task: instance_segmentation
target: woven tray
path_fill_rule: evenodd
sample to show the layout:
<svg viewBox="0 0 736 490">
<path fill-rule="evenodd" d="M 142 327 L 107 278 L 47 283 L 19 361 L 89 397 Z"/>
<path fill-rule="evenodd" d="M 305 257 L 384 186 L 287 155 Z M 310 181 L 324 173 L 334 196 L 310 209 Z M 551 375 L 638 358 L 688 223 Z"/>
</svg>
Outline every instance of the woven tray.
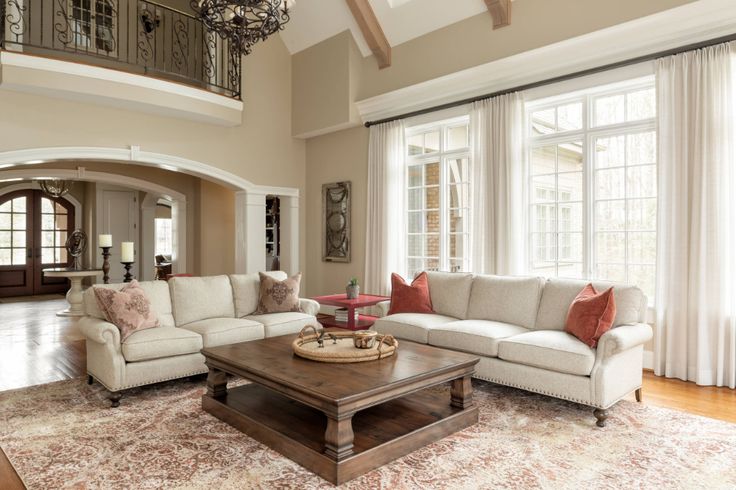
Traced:
<svg viewBox="0 0 736 490">
<path fill-rule="evenodd" d="M 373 347 L 369 349 L 359 349 L 354 346 L 352 332 L 332 332 L 324 335 L 322 339 L 324 347 L 319 347 L 317 329 L 311 325 L 306 325 L 292 344 L 294 352 L 298 356 L 315 361 L 331 363 L 355 363 L 382 359 L 393 355 L 398 345 L 398 341 L 391 335 L 378 335 Z M 307 333 L 310 329 L 314 333 Z"/>
</svg>

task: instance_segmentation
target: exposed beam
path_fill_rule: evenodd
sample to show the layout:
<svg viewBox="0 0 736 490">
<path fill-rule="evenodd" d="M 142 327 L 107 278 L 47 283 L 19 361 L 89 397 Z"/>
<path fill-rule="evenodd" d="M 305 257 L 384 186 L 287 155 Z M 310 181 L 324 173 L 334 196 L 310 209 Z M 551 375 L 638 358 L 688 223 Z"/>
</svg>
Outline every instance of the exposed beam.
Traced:
<svg viewBox="0 0 736 490">
<path fill-rule="evenodd" d="M 495 29 L 510 25 L 511 21 L 511 0 L 485 0 L 487 7 L 493 18 L 493 29 Z"/>
<path fill-rule="evenodd" d="M 354 17 L 360 28 L 367 43 L 378 61 L 379 68 L 385 68 L 391 66 L 391 47 L 368 0 L 346 0 L 347 3 Z"/>
</svg>

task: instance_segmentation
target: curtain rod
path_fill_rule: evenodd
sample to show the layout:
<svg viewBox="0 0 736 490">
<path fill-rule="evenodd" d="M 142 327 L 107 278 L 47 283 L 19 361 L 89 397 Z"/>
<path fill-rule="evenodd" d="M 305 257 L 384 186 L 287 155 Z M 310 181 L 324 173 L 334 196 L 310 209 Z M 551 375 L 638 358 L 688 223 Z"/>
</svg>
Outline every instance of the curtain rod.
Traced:
<svg viewBox="0 0 736 490">
<path fill-rule="evenodd" d="M 363 125 L 366 127 L 421 115 L 455 107 L 499 96 L 531 89 L 560 82 L 583 77 L 619 68 L 699 49 L 736 40 L 736 33 L 671 49 L 629 59 L 550 78 L 491 93 L 442 104 L 432 107 L 409 112 L 395 116 L 373 121 L 368 121 Z"/>
</svg>

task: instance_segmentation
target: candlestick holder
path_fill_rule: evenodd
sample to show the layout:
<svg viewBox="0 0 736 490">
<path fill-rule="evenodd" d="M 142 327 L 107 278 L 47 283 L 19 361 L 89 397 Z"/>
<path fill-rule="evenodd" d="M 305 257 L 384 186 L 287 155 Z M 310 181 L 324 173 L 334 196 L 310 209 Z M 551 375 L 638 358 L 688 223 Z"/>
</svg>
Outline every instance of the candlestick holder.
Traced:
<svg viewBox="0 0 736 490">
<path fill-rule="evenodd" d="M 111 255 L 110 252 L 111 247 L 100 247 L 102 251 L 103 263 L 102 267 L 103 273 L 103 284 L 109 284 L 109 276 L 110 266 L 109 259 Z"/>
<path fill-rule="evenodd" d="M 135 262 L 121 262 L 121 263 L 124 267 L 126 271 L 125 275 L 124 276 L 124 283 L 128 283 L 132 281 L 134 277 L 130 272 L 131 269 L 134 263 Z"/>
</svg>

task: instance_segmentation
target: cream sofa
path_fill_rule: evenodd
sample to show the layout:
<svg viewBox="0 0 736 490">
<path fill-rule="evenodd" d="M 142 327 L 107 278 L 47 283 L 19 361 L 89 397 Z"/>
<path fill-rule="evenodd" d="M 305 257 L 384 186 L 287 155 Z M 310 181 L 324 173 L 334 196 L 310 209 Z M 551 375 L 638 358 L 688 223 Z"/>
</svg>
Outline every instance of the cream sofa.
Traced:
<svg viewBox="0 0 736 490">
<path fill-rule="evenodd" d="M 643 346 L 652 336 L 652 329 L 645 321 L 647 301 L 641 290 L 633 286 L 613 285 L 617 309 L 614 327 L 602 336 L 595 350 L 564 331 L 567 312 L 576 295 L 589 282 L 571 280 L 429 272 L 429 285 L 434 314 L 395 314 L 377 319 L 373 329 L 404 339 L 480 355 L 475 376 L 480 379 L 556 397 L 591 406 L 599 426 L 604 427 L 608 408 L 633 391 L 640 401 L 642 380 Z M 597 289 L 608 288 L 611 284 L 593 282 Z M 382 302 L 383 315 L 387 313 L 390 304 Z"/>
<path fill-rule="evenodd" d="M 85 316 L 79 321 L 79 327 L 86 338 L 87 368 L 90 384 L 95 378 L 111 392 L 110 398 L 114 407 L 118 405 L 124 389 L 207 372 L 200 349 L 204 348 L 299 332 L 306 324 L 315 324 L 320 305 L 312 300 L 300 299 L 301 312 L 295 312 L 254 315 L 258 303 L 260 282 L 257 274 L 202 277 L 175 277 L 168 281 L 153 281 L 140 283 L 160 320 L 161 326 L 136 332 L 121 343 L 119 328 L 105 320 L 97 304 L 92 287 L 84 292 Z M 267 273 L 280 280 L 286 279 L 288 275 L 280 270 Z M 119 289 L 123 284 L 92 286 Z"/>
</svg>

